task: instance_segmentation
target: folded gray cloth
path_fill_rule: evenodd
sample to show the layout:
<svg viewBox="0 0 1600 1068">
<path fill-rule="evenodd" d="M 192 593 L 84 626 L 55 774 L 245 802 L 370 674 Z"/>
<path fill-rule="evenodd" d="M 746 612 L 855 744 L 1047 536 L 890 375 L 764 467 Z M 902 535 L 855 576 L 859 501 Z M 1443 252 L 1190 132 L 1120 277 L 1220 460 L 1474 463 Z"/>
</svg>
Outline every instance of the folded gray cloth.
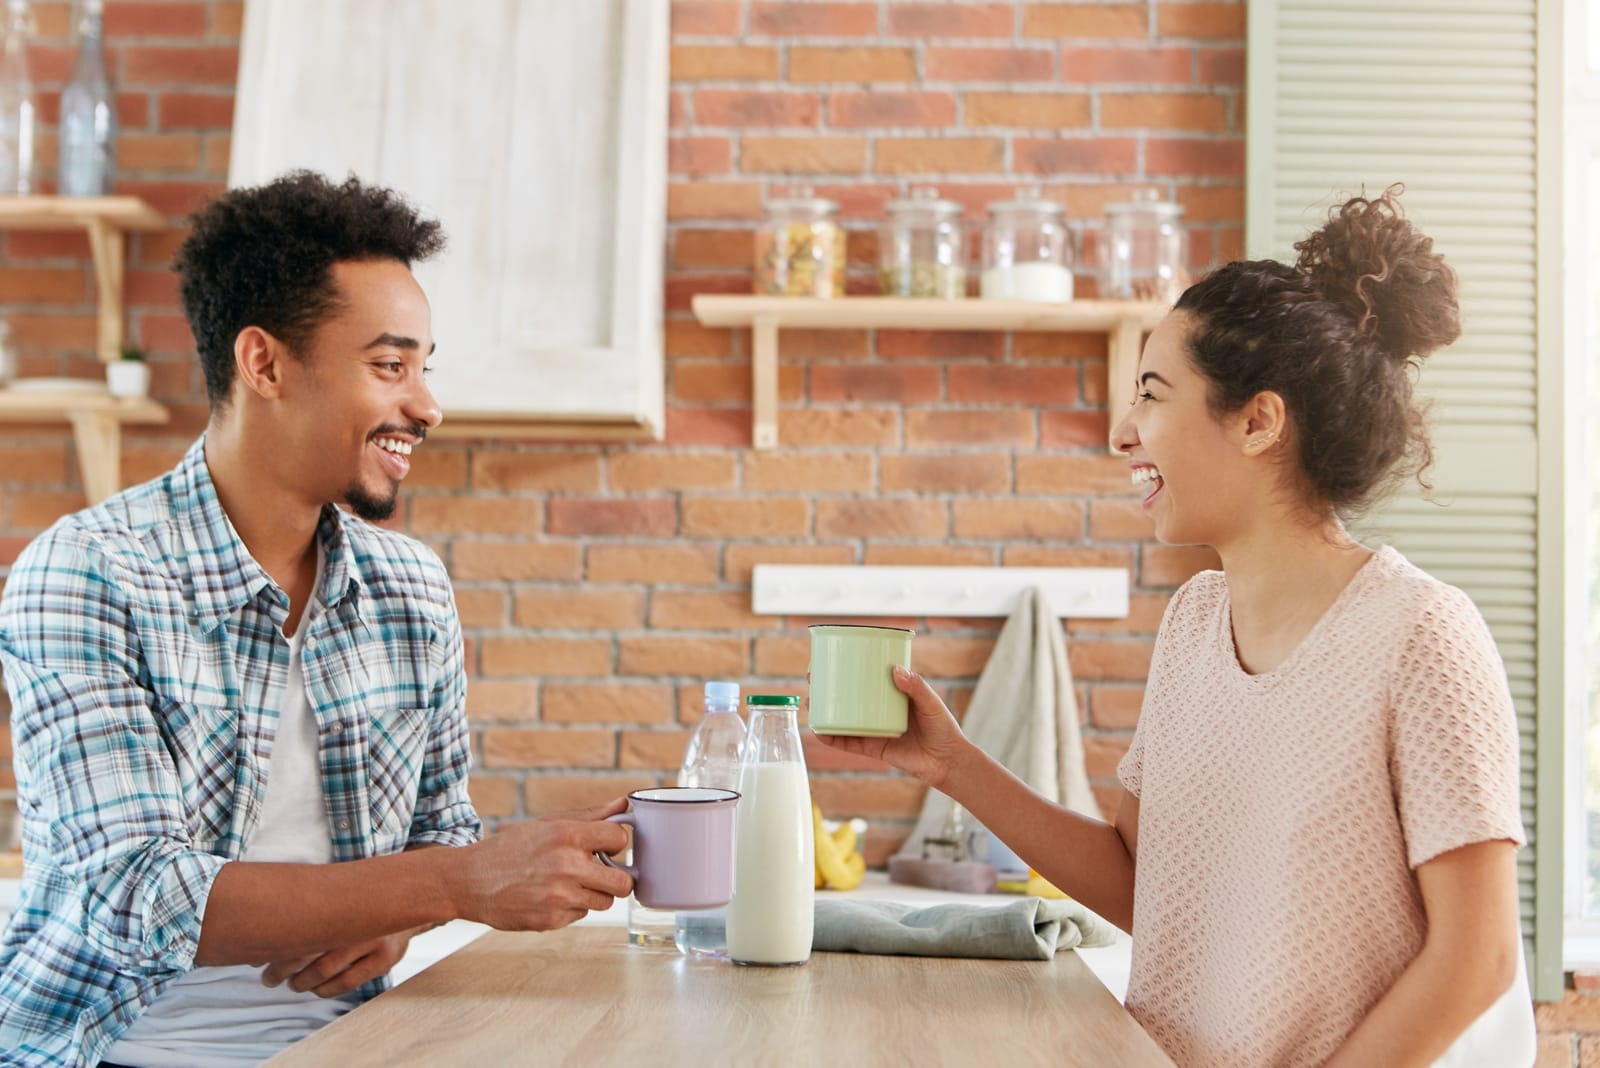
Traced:
<svg viewBox="0 0 1600 1068">
<path fill-rule="evenodd" d="M 1051 960 L 1057 950 L 1111 945 L 1117 938 L 1115 927 L 1075 901 L 1027 897 L 1001 905 L 947 904 L 921 908 L 894 902 L 847 900 L 825 898 L 816 900 L 813 947 L 817 951 L 1031 960 Z"/>
</svg>

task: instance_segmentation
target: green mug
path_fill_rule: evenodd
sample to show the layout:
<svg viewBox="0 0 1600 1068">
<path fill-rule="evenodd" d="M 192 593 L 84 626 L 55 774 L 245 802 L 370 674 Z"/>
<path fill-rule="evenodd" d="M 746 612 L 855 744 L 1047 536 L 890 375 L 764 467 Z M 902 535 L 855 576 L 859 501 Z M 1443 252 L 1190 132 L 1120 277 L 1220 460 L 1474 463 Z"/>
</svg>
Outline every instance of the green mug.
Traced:
<svg viewBox="0 0 1600 1068">
<path fill-rule="evenodd" d="M 901 628 L 835 624 L 810 625 L 809 725 L 814 732 L 822 734 L 868 736 L 899 736 L 908 728 L 908 697 L 894 686 L 890 670 L 896 665 L 910 669 L 913 630 Z"/>
</svg>

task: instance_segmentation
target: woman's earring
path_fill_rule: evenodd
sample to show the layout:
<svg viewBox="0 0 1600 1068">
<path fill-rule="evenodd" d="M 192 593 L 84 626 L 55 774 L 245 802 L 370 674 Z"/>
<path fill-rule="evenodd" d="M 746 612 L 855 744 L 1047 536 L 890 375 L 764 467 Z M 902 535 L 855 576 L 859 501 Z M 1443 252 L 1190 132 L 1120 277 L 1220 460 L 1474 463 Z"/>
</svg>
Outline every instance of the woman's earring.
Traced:
<svg viewBox="0 0 1600 1068">
<path fill-rule="evenodd" d="M 1254 449 L 1258 449 L 1269 445 L 1275 438 L 1274 434 L 1269 433 L 1246 442 L 1247 447 Z"/>
</svg>

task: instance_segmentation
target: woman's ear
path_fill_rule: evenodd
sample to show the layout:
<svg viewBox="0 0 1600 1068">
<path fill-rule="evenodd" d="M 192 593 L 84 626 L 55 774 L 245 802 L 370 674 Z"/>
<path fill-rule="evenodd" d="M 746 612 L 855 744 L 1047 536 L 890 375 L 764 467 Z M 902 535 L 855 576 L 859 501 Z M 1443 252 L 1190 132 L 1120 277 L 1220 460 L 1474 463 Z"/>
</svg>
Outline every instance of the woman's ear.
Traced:
<svg viewBox="0 0 1600 1068">
<path fill-rule="evenodd" d="M 1286 408 L 1281 395 L 1274 391 L 1262 391 L 1249 400 L 1241 410 L 1237 422 L 1240 447 L 1246 455 L 1260 455 L 1270 450 L 1285 438 L 1288 428 Z"/>
</svg>

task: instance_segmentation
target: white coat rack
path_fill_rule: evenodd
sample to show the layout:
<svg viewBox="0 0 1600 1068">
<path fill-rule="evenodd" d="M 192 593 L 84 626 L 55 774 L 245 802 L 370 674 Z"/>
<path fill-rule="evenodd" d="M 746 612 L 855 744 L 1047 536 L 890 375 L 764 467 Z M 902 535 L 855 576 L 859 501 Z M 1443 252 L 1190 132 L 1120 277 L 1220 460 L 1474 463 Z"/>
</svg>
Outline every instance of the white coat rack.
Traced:
<svg viewBox="0 0 1600 1068">
<path fill-rule="evenodd" d="M 1125 618 L 1129 610 L 1129 570 L 1122 568 L 1056 568 L 1000 567 L 756 565 L 752 576 L 752 602 L 755 613 L 809 616 L 964 617 L 1009 616 L 1025 591 L 1042 585 L 1057 616 L 1081 618 Z"/>
</svg>

